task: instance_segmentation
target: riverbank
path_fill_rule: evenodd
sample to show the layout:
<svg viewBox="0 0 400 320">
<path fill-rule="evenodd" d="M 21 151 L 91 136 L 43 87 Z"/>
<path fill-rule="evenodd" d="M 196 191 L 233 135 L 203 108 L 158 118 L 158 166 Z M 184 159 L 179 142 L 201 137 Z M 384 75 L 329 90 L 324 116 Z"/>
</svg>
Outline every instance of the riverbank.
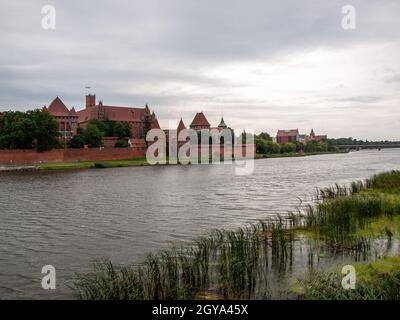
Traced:
<svg viewBox="0 0 400 320">
<path fill-rule="evenodd" d="M 276 158 L 295 157 L 303 157 L 308 156 L 319 155 L 338 154 L 347 153 L 350 151 L 346 151 L 342 150 L 344 151 L 337 151 L 327 152 L 329 151 L 323 152 L 310 152 L 308 153 L 304 152 L 288 153 L 268 154 L 258 154 L 256 155 L 256 159 L 270 158 Z"/>
<path fill-rule="evenodd" d="M 93 161 L 79 161 L 73 162 L 51 163 L 45 163 L 38 166 L 38 170 L 60 170 L 81 169 L 104 168 L 126 167 L 139 166 L 149 165 L 145 157 L 137 158 L 122 160 L 115 160 Z"/>
<path fill-rule="evenodd" d="M 398 279 L 399 265 L 397 257 L 400 231 L 400 171 L 394 171 L 377 175 L 364 181 L 357 181 L 348 186 L 337 186 L 320 190 L 315 196 L 315 204 L 299 208 L 296 214 L 290 213 L 236 230 L 216 230 L 205 236 L 195 239 L 191 244 L 177 245 L 150 255 L 138 267 L 132 266 L 118 267 L 107 261 L 97 262 L 92 273 L 76 275 L 71 284 L 79 298 L 87 299 L 204 299 L 217 297 L 227 299 L 290 299 L 306 298 L 315 299 L 331 297 L 337 299 L 353 299 L 396 298 L 398 294 L 391 289 Z M 342 265 L 354 264 L 362 277 L 360 286 L 348 293 L 340 286 L 343 275 L 336 273 L 333 277 L 331 269 L 340 270 Z M 375 292 L 365 292 L 365 286 L 374 285 Z M 377 277 L 371 277 L 375 269 L 379 273 Z M 329 280 L 331 285 L 320 285 Z M 386 282 L 381 281 L 383 271 Z"/>
<path fill-rule="evenodd" d="M 23 171 L 53 170 L 93 169 L 98 168 L 108 168 L 125 167 L 144 166 L 149 165 L 145 157 L 138 157 L 140 158 L 135 158 L 119 160 L 88 161 L 79 161 L 57 162 L 42 163 L 34 166 L 28 165 L 30 166 L 4 166 L 0 167 L 0 171 L 6 172 Z M 254 160 L 270 158 L 293 157 L 300 157 L 318 155 L 326 155 L 338 153 L 348 153 L 346 152 L 316 152 L 312 153 L 297 153 L 275 154 L 261 155 L 257 154 Z"/>
</svg>

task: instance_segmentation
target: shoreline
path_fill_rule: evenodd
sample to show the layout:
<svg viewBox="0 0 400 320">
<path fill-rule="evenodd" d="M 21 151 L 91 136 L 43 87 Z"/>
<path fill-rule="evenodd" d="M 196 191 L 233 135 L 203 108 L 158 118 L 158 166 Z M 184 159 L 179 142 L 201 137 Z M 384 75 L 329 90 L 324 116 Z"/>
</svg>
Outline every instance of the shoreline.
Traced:
<svg viewBox="0 0 400 320">
<path fill-rule="evenodd" d="M 32 165 L 0 166 L 0 172 L 24 172 L 41 171 L 64 170 L 94 169 L 107 168 L 131 167 L 140 166 L 150 166 L 145 157 L 140 158 L 136 158 L 119 160 L 87 161 L 60 162 L 37 164 L 39 165 Z M 314 152 L 312 153 L 299 153 L 277 154 L 266 154 L 268 155 L 258 154 L 255 156 L 254 160 L 266 159 L 283 158 L 302 157 L 319 155 L 342 154 L 349 152 Z M 169 165 L 167 164 L 158 164 L 156 165 Z"/>
</svg>

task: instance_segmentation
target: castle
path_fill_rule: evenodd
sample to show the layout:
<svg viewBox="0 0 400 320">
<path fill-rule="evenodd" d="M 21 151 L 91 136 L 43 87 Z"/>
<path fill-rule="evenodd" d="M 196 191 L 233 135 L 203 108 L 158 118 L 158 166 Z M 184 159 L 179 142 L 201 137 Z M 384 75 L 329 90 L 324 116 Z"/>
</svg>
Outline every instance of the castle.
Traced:
<svg viewBox="0 0 400 320">
<path fill-rule="evenodd" d="M 90 120 L 97 120 L 101 121 L 105 120 L 114 121 L 126 122 L 130 123 L 132 130 L 132 137 L 137 139 L 144 138 L 145 126 L 146 120 L 151 124 L 151 128 L 160 128 L 157 118 L 154 112 L 151 112 L 147 104 L 144 108 L 105 105 L 101 100 L 96 105 L 96 96 L 91 94 L 86 96 L 86 105 L 84 109 L 76 112 L 75 108 L 68 109 L 61 99 L 57 97 L 51 102 L 49 106 L 42 108 L 55 117 L 59 125 L 59 131 L 62 137 L 67 140 L 77 134 L 78 127 L 84 128 Z"/>
<path fill-rule="evenodd" d="M 104 121 L 105 120 L 111 121 L 126 122 L 130 123 L 132 130 L 132 139 L 144 139 L 146 122 L 151 124 L 151 129 L 161 129 L 154 111 L 152 113 L 147 104 L 143 108 L 105 105 L 102 101 L 96 102 L 96 97 L 93 93 L 86 96 L 86 104 L 84 109 L 77 111 L 72 107 L 70 110 L 59 97 L 55 98 L 48 107 L 44 106 L 43 109 L 55 117 L 59 125 L 59 131 L 63 140 L 68 140 L 72 137 L 77 134 L 78 128 L 85 128 L 89 121 L 94 120 Z M 212 127 L 203 112 L 199 112 L 195 116 L 188 128 L 198 131 L 205 129 L 207 130 L 216 129 L 220 131 L 227 128 L 222 116 L 218 127 Z M 178 134 L 182 129 L 187 129 L 181 117 L 177 128 Z"/>
</svg>

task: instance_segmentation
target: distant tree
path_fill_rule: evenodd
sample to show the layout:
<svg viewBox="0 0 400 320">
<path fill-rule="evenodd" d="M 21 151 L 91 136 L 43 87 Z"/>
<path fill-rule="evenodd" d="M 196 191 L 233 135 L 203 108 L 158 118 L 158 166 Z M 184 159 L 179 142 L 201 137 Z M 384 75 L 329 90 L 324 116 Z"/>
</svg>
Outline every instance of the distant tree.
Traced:
<svg viewBox="0 0 400 320">
<path fill-rule="evenodd" d="M 295 141 L 294 143 L 296 147 L 296 152 L 303 152 L 305 147 L 303 143 L 298 141 Z"/>
<path fill-rule="evenodd" d="M 313 141 L 309 141 L 306 145 L 305 148 L 305 152 L 310 153 L 319 151 L 318 150 L 318 143 L 316 141 L 312 140 Z"/>
<path fill-rule="evenodd" d="M 29 149 L 34 148 L 34 133 L 35 125 L 33 121 L 28 117 L 26 113 L 17 111 L 15 112 L 10 111 L 3 114 L 0 119 L 0 148 L 5 149 Z"/>
<path fill-rule="evenodd" d="M 261 154 L 275 154 L 280 153 L 280 148 L 279 144 L 264 139 L 260 139 L 259 136 L 255 138 L 256 153 Z"/>
<path fill-rule="evenodd" d="M 258 135 L 259 138 L 267 141 L 271 141 L 273 140 L 269 133 L 265 132 L 263 132 Z"/>
<path fill-rule="evenodd" d="M 107 122 L 96 119 L 91 119 L 88 123 L 88 125 L 93 125 L 97 127 L 103 135 L 108 136 L 110 136 L 107 133 L 107 128 L 106 123 Z"/>
<path fill-rule="evenodd" d="M 83 148 L 85 144 L 85 139 L 83 134 L 77 134 L 70 140 L 68 146 L 71 148 Z"/>
<path fill-rule="evenodd" d="M 339 150 L 337 146 L 333 144 L 331 140 L 329 140 L 331 139 L 327 140 L 326 145 L 327 143 L 327 151 L 333 152 L 337 152 Z"/>
<path fill-rule="evenodd" d="M 273 154 L 279 154 L 280 152 L 280 145 L 277 143 L 270 141 L 272 142 L 268 142 L 270 147 L 269 146 L 270 150 L 270 153 Z"/>
<path fill-rule="evenodd" d="M 121 139 L 117 141 L 114 146 L 116 148 L 125 148 L 129 147 L 129 145 L 128 140 L 124 139 Z"/>
<path fill-rule="evenodd" d="M 42 110 L 38 109 L 33 111 L 23 112 L 18 111 L 14 112 L 10 111 L 3 114 L 0 118 L 0 148 L 5 149 L 30 149 L 35 148 L 39 151 L 46 151 L 60 146 L 58 129 L 58 123 L 50 114 Z"/>
<path fill-rule="evenodd" d="M 126 122 L 116 122 L 114 125 L 114 136 L 121 138 L 126 138 L 127 136 L 129 139 L 132 135 L 132 129 L 130 123 Z"/>
<path fill-rule="evenodd" d="M 28 112 L 28 117 L 30 117 L 34 124 L 34 132 L 33 132 L 37 150 L 41 152 L 53 149 L 62 146 L 58 138 L 59 136 L 59 132 L 58 130 L 59 126 L 57 122 L 54 117 L 47 112 L 38 109 L 33 111 Z"/>
<path fill-rule="evenodd" d="M 102 138 L 103 134 L 102 133 L 96 125 L 92 123 L 89 123 L 84 131 L 83 136 L 85 143 L 86 144 L 90 147 L 100 147 L 102 144 Z"/>
<path fill-rule="evenodd" d="M 281 153 L 292 153 L 296 151 L 296 145 L 293 143 L 287 143 L 282 145 L 281 146 Z"/>
</svg>

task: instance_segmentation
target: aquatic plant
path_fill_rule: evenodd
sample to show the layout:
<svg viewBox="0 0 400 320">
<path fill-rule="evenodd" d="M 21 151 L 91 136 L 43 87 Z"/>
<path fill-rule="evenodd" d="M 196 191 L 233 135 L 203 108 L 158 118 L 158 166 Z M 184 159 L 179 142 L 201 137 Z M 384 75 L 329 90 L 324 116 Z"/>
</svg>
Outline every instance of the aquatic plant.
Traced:
<svg viewBox="0 0 400 320">
<path fill-rule="evenodd" d="M 246 299 L 267 298 L 278 296 L 272 287 L 277 280 L 284 278 L 293 266 L 296 243 L 307 240 L 304 250 L 310 270 L 314 270 L 314 265 L 318 265 L 320 254 L 325 254 L 331 257 L 344 255 L 356 261 L 364 261 L 371 258 L 371 249 L 376 238 L 387 239 L 387 246 L 391 246 L 392 237 L 400 233 L 390 221 L 398 221 L 394 217 L 400 217 L 400 172 L 394 171 L 376 175 L 370 179 L 356 182 L 347 187 L 338 185 L 321 191 L 315 204 L 299 207 L 296 213 L 289 213 L 286 217 L 279 216 L 234 230 L 214 230 L 207 235 L 196 239 L 190 243 L 149 254 L 143 262 L 135 267 L 116 267 L 109 261 L 102 261 L 95 263 L 93 272 L 76 275 L 71 285 L 80 298 L 87 299 L 198 299 L 212 297 L 231 299 Z M 319 273 L 307 280 L 307 294 L 314 298 L 324 297 L 343 298 L 350 293 L 334 295 L 336 275 Z M 350 297 L 394 296 L 391 291 L 398 276 L 397 274 L 391 279 L 378 279 L 383 283 L 380 289 L 369 295 L 367 288 L 361 284 L 359 292 Z M 392 226 L 377 229 L 376 224 L 382 225 L 381 221 Z M 321 285 L 317 286 L 316 281 L 320 281 Z"/>
</svg>

